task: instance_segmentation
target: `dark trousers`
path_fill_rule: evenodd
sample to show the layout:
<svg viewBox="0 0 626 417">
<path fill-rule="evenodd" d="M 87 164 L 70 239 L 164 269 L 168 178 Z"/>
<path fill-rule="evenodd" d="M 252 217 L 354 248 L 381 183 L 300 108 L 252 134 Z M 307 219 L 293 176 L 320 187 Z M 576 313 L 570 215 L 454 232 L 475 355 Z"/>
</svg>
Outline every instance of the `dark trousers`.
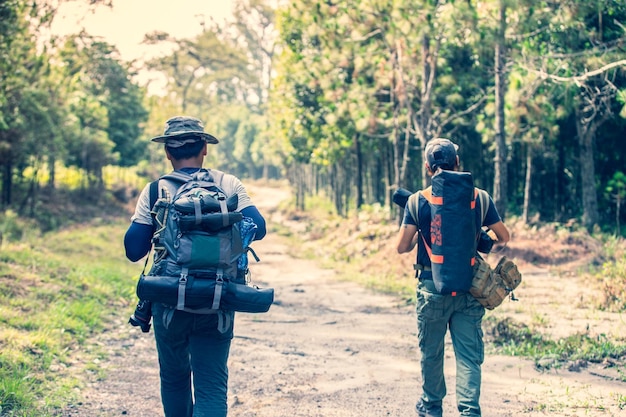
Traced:
<svg viewBox="0 0 626 417">
<path fill-rule="evenodd" d="M 444 373 L 444 353 L 446 332 L 450 330 L 456 361 L 456 390 L 457 406 L 461 416 L 480 417 L 481 413 L 479 402 L 481 382 L 481 368 L 484 358 L 483 332 L 481 325 L 485 310 L 476 299 L 469 294 L 459 294 L 455 296 L 436 294 L 432 280 L 424 280 L 419 283 L 417 291 L 417 312 L 418 338 L 421 355 L 421 367 L 423 390 L 422 399 L 427 405 L 440 406 L 446 393 Z"/>
<path fill-rule="evenodd" d="M 161 394 L 165 417 L 227 417 L 228 368 L 227 363 L 233 333 L 232 324 L 232 313 L 228 330 L 222 334 L 218 329 L 219 316 L 215 314 L 202 315 L 172 310 L 156 303 L 153 306 L 153 323 L 160 367 Z"/>
</svg>

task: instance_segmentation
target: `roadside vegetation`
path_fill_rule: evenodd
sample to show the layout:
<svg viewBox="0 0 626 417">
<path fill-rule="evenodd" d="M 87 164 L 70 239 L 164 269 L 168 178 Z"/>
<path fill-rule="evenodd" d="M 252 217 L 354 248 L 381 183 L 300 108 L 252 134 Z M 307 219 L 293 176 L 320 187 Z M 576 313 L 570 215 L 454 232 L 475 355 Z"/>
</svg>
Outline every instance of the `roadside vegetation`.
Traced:
<svg viewBox="0 0 626 417">
<path fill-rule="evenodd" d="M 138 271 L 124 257 L 121 242 L 127 219 L 95 219 L 90 222 L 47 233 L 40 232 L 36 224 L 22 220 L 10 213 L 0 215 L 0 230 L 4 233 L 0 251 L 0 350 L 0 416 L 39 417 L 55 415 L 79 394 L 85 372 L 95 378 L 101 377 L 99 362 L 105 359 L 105 354 L 99 345 L 94 344 L 94 336 L 103 332 L 111 322 L 113 316 L 124 310 L 131 312 L 131 305 L 134 299 L 134 277 Z"/>
</svg>

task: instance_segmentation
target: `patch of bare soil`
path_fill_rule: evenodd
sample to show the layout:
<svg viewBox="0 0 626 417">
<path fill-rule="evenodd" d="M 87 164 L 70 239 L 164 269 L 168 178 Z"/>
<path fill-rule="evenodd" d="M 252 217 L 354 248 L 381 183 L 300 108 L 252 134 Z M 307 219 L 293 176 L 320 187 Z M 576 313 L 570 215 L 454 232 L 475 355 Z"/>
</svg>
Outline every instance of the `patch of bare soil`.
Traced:
<svg viewBox="0 0 626 417">
<path fill-rule="evenodd" d="M 373 293 L 354 283 L 338 280 L 334 271 L 322 268 L 319 261 L 293 257 L 287 242 L 273 233 L 253 246 L 262 262 L 252 265 L 254 284 L 275 287 L 275 303 L 266 314 L 238 314 L 230 358 L 229 415 L 235 417 L 358 417 L 411 416 L 420 392 L 419 356 L 416 338 L 416 320 L 414 307 L 395 297 Z M 484 416 L 623 416 L 626 386 L 615 369 L 602 364 L 579 364 L 566 369 L 541 370 L 531 361 L 509 356 L 487 355 L 483 369 L 482 407 Z M 509 317 L 531 324 L 553 337 L 578 332 L 624 338 L 625 328 L 622 315 L 604 313 L 588 308 L 589 289 L 575 274 L 551 273 L 547 264 L 539 264 L 521 253 L 536 248 L 546 258 L 560 250 L 557 246 L 539 249 L 536 239 L 518 239 L 516 235 L 504 253 L 490 255 L 489 262 L 495 264 L 498 255 L 505 254 L 518 260 L 524 279 L 516 294 L 520 301 L 505 301 L 504 305 L 486 315 Z M 82 400 L 67 409 L 62 416 L 162 416 L 159 394 L 158 366 L 152 333 L 147 335 L 125 324 L 130 310 L 120 312 L 119 320 L 111 330 L 101 335 L 97 342 L 111 353 L 101 366 L 107 376 L 101 379 L 93 379 L 81 393 Z M 267 193 L 255 186 L 253 198 L 270 223 L 283 221 L 274 209 L 277 202 L 287 197 L 286 192 L 274 189 Z M 455 404 L 455 363 L 451 344 L 448 339 L 446 354 L 446 373 L 448 393 L 444 403 L 444 417 L 457 415 Z M 402 265 L 413 262 L 390 251 L 383 254 L 387 265 Z M 573 244 L 566 251 L 579 251 L 573 258 L 579 258 L 587 252 Z M 405 278 L 411 281 L 411 270 L 406 268 Z"/>
</svg>

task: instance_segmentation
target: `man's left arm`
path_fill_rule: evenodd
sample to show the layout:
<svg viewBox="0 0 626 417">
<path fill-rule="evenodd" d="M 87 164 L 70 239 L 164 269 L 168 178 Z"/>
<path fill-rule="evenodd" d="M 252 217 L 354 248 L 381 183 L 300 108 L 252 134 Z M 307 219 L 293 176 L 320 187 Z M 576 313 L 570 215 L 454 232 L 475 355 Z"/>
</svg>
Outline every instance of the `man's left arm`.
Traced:
<svg viewBox="0 0 626 417">
<path fill-rule="evenodd" d="M 507 243 L 510 239 L 510 235 L 507 227 L 504 225 L 492 199 L 490 195 L 489 200 L 489 206 L 486 214 L 485 219 L 483 224 L 494 233 L 497 238 L 497 244 L 503 244 Z"/>
<path fill-rule="evenodd" d="M 237 194 L 239 198 L 238 201 L 238 210 L 245 216 L 251 218 L 256 225 L 257 229 L 254 240 L 261 240 L 266 234 L 266 221 L 252 201 L 243 184 L 235 175 L 225 174 L 222 180 L 222 184 L 225 190 L 229 193 Z"/>
<path fill-rule="evenodd" d="M 400 230 L 398 234 L 396 248 L 399 254 L 410 252 L 416 246 L 419 234 L 418 233 L 417 222 L 412 216 L 410 211 L 408 207 L 405 207 L 404 212 L 404 216 L 402 224 Z"/>
<path fill-rule="evenodd" d="M 252 205 L 253 206 L 248 206 L 241 210 L 242 215 L 251 218 L 256 225 L 257 229 L 254 240 L 261 240 L 266 234 L 266 222 L 264 218 L 258 210 L 257 207 Z"/>
</svg>

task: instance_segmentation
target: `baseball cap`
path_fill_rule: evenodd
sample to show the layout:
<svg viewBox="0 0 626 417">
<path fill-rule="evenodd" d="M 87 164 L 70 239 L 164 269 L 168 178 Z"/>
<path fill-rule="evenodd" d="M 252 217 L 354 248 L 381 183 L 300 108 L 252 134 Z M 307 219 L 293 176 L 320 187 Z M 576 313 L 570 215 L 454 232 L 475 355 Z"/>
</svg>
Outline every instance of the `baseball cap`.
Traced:
<svg viewBox="0 0 626 417">
<path fill-rule="evenodd" d="M 435 138 L 427 143 L 424 152 L 426 161 L 433 172 L 438 168 L 449 170 L 451 170 L 456 166 L 458 145 L 455 144 L 448 139 L 442 138 Z"/>
<path fill-rule="evenodd" d="M 203 123 L 197 118 L 186 116 L 175 116 L 166 121 L 165 127 L 163 135 L 157 136 L 150 140 L 158 143 L 164 143 L 169 147 L 177 148 L 189 143 L 197 142 L 203 140 L 210 144 L 216 144 L 220 142 L 212 135 L 205 132 Z"/>
</svg>

